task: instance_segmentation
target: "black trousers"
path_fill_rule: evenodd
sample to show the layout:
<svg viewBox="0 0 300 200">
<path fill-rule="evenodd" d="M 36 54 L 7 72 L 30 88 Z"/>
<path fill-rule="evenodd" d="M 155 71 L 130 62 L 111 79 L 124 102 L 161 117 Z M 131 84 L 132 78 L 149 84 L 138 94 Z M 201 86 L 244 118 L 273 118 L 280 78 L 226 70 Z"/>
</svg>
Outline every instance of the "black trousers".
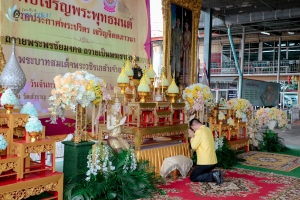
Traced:
<svg viewBox="0 0 300 200">
<path fill-rule="evenodd" d="M 190 180 L 193 182 L 214 182 L 213 176 L 213 172 L 210 170 L 213 170 L 216 166 L 216 164 L 212 165 L 196 165 L 196 166 L 192 172 L 190 176 Z"/>
</svg>

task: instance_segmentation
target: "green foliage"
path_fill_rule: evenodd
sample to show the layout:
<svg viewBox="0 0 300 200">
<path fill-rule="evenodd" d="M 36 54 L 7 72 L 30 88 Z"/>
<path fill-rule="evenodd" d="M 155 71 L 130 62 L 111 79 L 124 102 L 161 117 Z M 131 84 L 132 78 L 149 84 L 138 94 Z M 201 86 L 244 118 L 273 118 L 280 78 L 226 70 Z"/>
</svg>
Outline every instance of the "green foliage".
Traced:
<svg viewBox="0 0 300 200">
<path fill-rule="evenodd" d="M 241 153 L 231 148 L 229 143 L 225 137 L 224 139 L 224 143 L 221 149 L 216 150 L 216 153 L 218 162 L 217 166 L 225 169 L 229 169 L 233 167 L 233 166 L 239 162 L 245 161 L 237 156 Z"/>
<path fill-rule="evenodd" d="M 193 162 L 193 165 L 197 165 L 197 156 L 196 151 L 193 151 L 192 158 L 191 158 Z"/>
<path fill-rule="evenodd" d="M 285 146 L 284 141 L 283 139 L 278 136 L 278 134 L 277 134 L 271 130 L 267 128 L 265 132 L 262 135 L 262 140 L 258 142 L 260 142 L 260 147 L 262 151 L 275 152 L 282 152 L 288 150 L 289 148 Z"/>
<path fill-rule="evenodd" d="M 79 200 L 98 199 L 119 199 L 117 200 L 126 199 L 130 199 L 151 198 L 156 193 L 163 194 L 162 190 L 156 188 L 157 184 L 163 183 L 163 180 L 157 176 L 152 167 L 150 167 L 149 162 L 144 160 L 142 161 L 138 161 L 135 170 L 126 169 L 128 162 L 133 162 L 131 158 L 126 160 L 126 156 L 130 154 L 129 150 L 122 150 L 118 152 L 110 151 L 109 161 L 111 161 L 113 166 L 115 166 L 115 169 L 104 174 L 100 169 L 96 176 L 91 174 L 90 182 L 83 178 L 79 183 L 74 184 L 70 184 L 65 187 L 65 199 L 71 200 L 75 199 Z M 125 171 L 123 166 L 126 165 L 125 167 Z"/>
</svg>

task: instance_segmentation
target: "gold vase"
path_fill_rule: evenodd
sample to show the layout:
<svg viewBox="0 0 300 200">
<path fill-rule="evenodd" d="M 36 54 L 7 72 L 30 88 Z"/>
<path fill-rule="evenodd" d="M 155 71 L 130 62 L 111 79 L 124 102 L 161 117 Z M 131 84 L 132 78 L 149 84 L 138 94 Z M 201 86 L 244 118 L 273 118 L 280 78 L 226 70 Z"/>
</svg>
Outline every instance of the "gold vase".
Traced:
<svg viewBox="0 0 300 200">
<path fill-rule="evenodd" d="M 12 114 L 12 111 L 14 107 L 14 105 L 10 104 L 5 104 L 4 107 L 6 111 L 4 112 L 7 114 Z"/>
<path fill-rule="evenodd" d="M 40 134 L 40 132 L 28 132 L 28 134 L 30 137 L 30 141 L 32 142 L 36 142 L 37 138 Z"/>
<path fill-rule="evenodd" d="M 148 94 L 148 92 L 138 92 L 139 96 L 141 96 L 140 102 L 143 103 L 145 103 L 145 101 L 146 103 L 145 98 Z"/>
</svg>

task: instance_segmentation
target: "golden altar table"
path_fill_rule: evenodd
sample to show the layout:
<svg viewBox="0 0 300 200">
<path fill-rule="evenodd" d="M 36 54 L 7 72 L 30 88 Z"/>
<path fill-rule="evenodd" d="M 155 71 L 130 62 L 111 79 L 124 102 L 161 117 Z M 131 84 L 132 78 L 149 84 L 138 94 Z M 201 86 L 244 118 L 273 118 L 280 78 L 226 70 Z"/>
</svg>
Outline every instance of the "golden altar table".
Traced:
<svg viewBox="0 0 300 200">
<path fill-rule="evenodd" d="M 142 147 L 160 144 L 165 143 L 175 142 L 176 141 L 184 143 L 187 142 L 188 137 L 187 135 L 188 125 L 186 124 L 177 124 L 179 125 L 165 126 L 142 127 L 132 127 L 124 126 L 122 129 L 122 137 L 125 139 L 129 140 L 135 148 L 135 150 L 141 150 Z M 109 133 L 110 132 L 106 129 L 106 125 L 101 124 L 98 138 L 103 141 Z M 170 139 L 168 140 L 160 141 L 155 139 L 161 137 L 167 137 Z"/>
<path fill-rule="evenodd" d="M 134 148 L 138 159 L 143 159 L 148 160 L 153 167 L 155 167 L 155 173 L 159 174 L 162 163 L 164 159 L 171 156 L 183 155 L 190 158 L 190 146 L 188 142 L 188 134 L 187 136 L 188 124 L 179 124 L 177 125 L 162 126 L 144 127 L 130 127 L 126 126 L 122 128 L 122 137 L 130 141 Z M 98 139 L 103 141 L 109 133 L 107 129 L 105 124 L 101 124 Z"/>
</svg>

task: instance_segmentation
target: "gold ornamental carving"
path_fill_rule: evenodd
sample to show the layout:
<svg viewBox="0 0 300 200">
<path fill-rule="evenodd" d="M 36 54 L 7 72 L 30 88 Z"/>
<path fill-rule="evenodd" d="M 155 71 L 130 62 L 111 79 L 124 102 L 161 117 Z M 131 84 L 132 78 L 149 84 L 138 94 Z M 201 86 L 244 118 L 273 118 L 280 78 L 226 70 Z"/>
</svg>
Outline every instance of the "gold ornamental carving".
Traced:
<svg viewBox="0 0 300 200">
<path fill-rule="evenodd" d="M 17 163 L 15 162 L 9 162 L 5 163 L 1 163 L 0 166 L 0 173 L 1 175 L 3 171 L 4 172 L 11 170 L 12 169 L 16 170 L 14 169 L 17 167 Z"/>
<path fill-rule="evenodd" d="M 7 125 L 9 125 L 9 119 L 6 117 L 0 117 L 0 126 Z"/>
<path fill-rule="evenodd" d="M 46 136 L 46 138 L 53 140 L 56 142 L 59 142 L 65 140 L 68 136 L 70 134 L 65 134 L 63 135 L 58 135 L 50 136 Z"/>
<path fill-rule="evenodd" d="M 32 146 L 26 147 L 24 153 L 28 155 L 31 153 L 39 153 L 37 154 L 48 151 L 52 153 L 53 153 L 54 146 L 51 144 L 44 144 L 46 145 L 42 145 Z"/>
<path fill-rule="evenodd" d="M 76 123 L 65 123 L 63 124 L 70 128 L 75 127 Z"/>
<path fill-rule="evenodd" d="M 242 147 L 248 146 L 248 142 L 244 142 L 242 143 L 231 145 L 230 145 L 232 149 L 236 150 Z"/>
<path fill-rule="evenodd" d="M 26 199 L 32 196 L 40 195 L 42 193 L 46 191 L 57 191 L 58 182 L 54 183 L 51 183 L 47 184 L 29 188 L 25 189 L 21 189 L 17 191 L 10 192 L 2 194 L 0 194 L 0 200 L 17 200 Z"/>
<path fill-rule="evenodd" d="M 17 146 L 13 146 L 11 152 L 12 150 L 12 153 L 13 155 L 17 155 L 19 158 L 21 156 L 21 152 L 20 147 Z"/>
<path fill-rule="evenodd" d="M 18 127 L 14 129 L 14 136 L 17 136 L 19 138 L 20 137 L 24 137 L 24 133 L 25 129 L 24 127 Z"/>
<path fill-rule="evenodd" d="M 20 117 L 16 119 L 15 119 L 14 123 L 14 127 L 12 128 L 21 127 L 25 127 L 26 122 L 27 124 L 28 119 L 27 118 L 29 117 L 24 118 Z"/>
<path fill-rule="evenodd" d="M 197 56 L 198 29 L 199 22 L 200 18 L 200 12 L 202 5 L 202 0 L 163 0 L 162 2 L 163 24 L 164 22 L 163 29 L 163 52 L 164 56 L 163 61 L 163 65 L 166 69 L 167 73 L 168 72 L 170 71 L 170 67 L 171 39 L 171 4 L 175 4 L 182 7 L 192 11 L 192 28 L 191 32 L 192 32 L 191 55 L 190 78 L 190 84 L 195 83 L 196 83 Z"/>
<path fill-rule="evenodd" d="M 2 132 L 1 130 L 0 135 L 2 135 L 7 141 L 7 130 L 6 132 Z"/>
</svg>

